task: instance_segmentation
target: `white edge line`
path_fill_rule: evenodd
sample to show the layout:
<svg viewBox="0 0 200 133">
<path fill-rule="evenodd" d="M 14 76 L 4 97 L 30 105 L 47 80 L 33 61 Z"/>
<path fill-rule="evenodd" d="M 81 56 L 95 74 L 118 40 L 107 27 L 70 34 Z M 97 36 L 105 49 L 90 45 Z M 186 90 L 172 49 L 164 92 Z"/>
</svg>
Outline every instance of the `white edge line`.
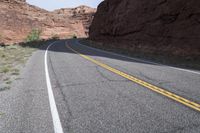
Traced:
<svg viewBox="0 0 200 133">
<path fill-rule="evenodd" d="M 50 106 L 52 118 L 53 120 L 54 132 L 57 133 L 63 133 L 63 129 L 61 124 L 58 112 L 56 105 L 56 104 L 52 88 L 50 79 L 49 75 L 48 66 L 47 59 L 48 51 L 51 46 L 57 42 L 54 42 L 50 44 L 47 48 L 45 52 L 45 59 L 44 57 L 45 63 L 44 61 L 45 65 L 45 69 L 46 81 L 48 92 Z"/>
<path fill-rule="evenodd" d="M 137 61 L 140 61 L 146 63 L 151 63 L 157 65 L 167 66 L 167 67 L 178 70 L 192 73 L 200 75 L 200 72 L 195 71 L 181 68 L 171 66 L 167 65 L 165 65 L 158 63 L 153 62 L 140 59 L 127 56 L 111 52 L 106 51 L 99 49 L 95 48 L 85 45 L 81 44 L 77 39 L 76 43 L 78 43 L 80 45 L 87 47 L 91 49 L 95 49 L 94 50 L 106 53 L 113 55 L 114 55 L 130 59 Z"/>
</svg>

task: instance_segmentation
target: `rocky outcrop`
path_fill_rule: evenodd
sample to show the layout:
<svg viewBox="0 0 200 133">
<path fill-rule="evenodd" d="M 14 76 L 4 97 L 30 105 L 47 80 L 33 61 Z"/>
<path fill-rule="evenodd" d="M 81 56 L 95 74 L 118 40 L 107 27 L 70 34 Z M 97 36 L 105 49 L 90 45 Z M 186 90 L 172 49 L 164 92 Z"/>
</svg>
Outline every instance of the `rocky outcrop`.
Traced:
<svg viewBox="0 0 200 133">
<path fill-rule="evenodd" d="M 74 20 L 74 23 L 80 23 L 80 22 L 82 23 L 84 27 L 84 31 L 87 37 L 89 33 L 89 27 L 92 22 L 94 15 L 96 11 L 96 10 L 97 9 L 86 6 L 78 6 L 80 7 L 72 8 L 64 8 L 57 10 L 54 11 L 54 13 L 55 13 L 62 17 L 67 18 L 71 18 L 69 19 Z"/>
<path fill-rule="evenodd" d="M 13 3 L 20 2 L 26 2 L 26 0 L 1 0 L 1 2 Z"/>
<path fill-rule="evenodd" d="M 184 56 L 191 56 L 199 58 L 200 54 L 200 0 L 152 0 L 154 1 L 146 0 L 104 0 L 99 6 L 95 15 L 94 20 L 91 26 L 89 35 L 91 40 L 98 40 L 103 42 L 107 42 L 114 47 L 116 47 L 134 52 L 139 51 L 150 53 L 166 54 Z"/>
<path fill-rule="evenodd" d="M 58 10 L 54 12 L 50 12 L 32 5 L 27 4 L 25 0 L 4 0 L 0 1 L 0 32 L 0 42 L 9 43 L 15 43 L 20 42 L 25 40 L 30 31 L 34 29 L 38 29 L 42 31 L 41 39 L 42 38 L 46 39 L 55 36 L 57 36 L 61 38 L 66 38 L 75 35 L 79 37 L 87 37 L 88 28 L 84 25 L 90 25 L 91 21 L 92 20 L 88 21 L 89 18 L 92 18 L 94 12 L 86 12 L 90 10 L 89 6 L 85 13 L 83 12 L 79 13 L 78 11 L 75 16 L 74 14 L 74 10 L 76 11 L 76 7 L 75 9 L 69 9 L 61 14 Z M 76 16 L 82 16 L 78 18 Z M 92 11 L 96 11 L 94 10 L 91 8 Z M 89 17 L 84 17 L 87 16 Z"/>
</svg>

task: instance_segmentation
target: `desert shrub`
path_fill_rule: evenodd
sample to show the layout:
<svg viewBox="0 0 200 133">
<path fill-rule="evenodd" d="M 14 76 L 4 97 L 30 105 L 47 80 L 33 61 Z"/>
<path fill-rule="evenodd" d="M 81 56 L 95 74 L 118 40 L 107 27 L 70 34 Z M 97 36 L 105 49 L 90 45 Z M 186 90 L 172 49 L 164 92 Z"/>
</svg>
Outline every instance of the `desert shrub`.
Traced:
<svg viewBox="0 0 200 133">
<path fill-rule="evenodd" d="M 75 35 L 75 34 L 71 37 L 75 39 L 78 37 Z"/>
<path fill-rule="evenodd" d="M 4 42 L 3 41 L 3 36 L 4 35 L 0 34 L 0 43 Z"/>
<path fill-rule="evenodd" d="M 52 34 L 52 39 L 55 40 L 59 40 L 59 38 L 60 40 L 59 35 L 55 34 L 53 36 Z"/>
<path fill-rule="evenodd" d="M 9 67 L 5 66 L 6 67 L 2 67 L 0 72 L 3 73 L 8 73 L 10 71 Z"/>
<path fill-rule="evenodd" d="M 5 47 L 5 45 L 3 41 L 3 37 L 0 33 L 0 47 Z"/>
<path fill-rule="evenodd" d="M 40 40 L 41 30 L 35 29 L 33 29 L 29 34 L 26 39 L 27 42 L 37 41 Z"/>
</svg>

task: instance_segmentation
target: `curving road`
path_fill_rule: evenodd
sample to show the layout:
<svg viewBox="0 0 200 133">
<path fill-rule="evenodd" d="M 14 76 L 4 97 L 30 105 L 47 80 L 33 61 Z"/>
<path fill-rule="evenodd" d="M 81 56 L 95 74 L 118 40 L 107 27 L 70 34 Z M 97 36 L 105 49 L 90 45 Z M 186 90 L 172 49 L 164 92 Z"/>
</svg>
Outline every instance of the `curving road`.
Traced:
<svg viewBox="0 0 200 133">
<path fill-rule="evenodd" d="M 65 40 L 47 44 L 36 52 L 29 60 L 20 77 L 21 79 L 16 81 L 13 85 L 12 89 L 8 91 L 0 92 L 0 133 L 63 133 L 140 133 L 175 132 L 196 133 L 200 132 L 200 73 L 157 64 L 146 61 L 137 60 L 114 54 L 102 51 L 79 44 L 76 40 Z"/>
</svg>

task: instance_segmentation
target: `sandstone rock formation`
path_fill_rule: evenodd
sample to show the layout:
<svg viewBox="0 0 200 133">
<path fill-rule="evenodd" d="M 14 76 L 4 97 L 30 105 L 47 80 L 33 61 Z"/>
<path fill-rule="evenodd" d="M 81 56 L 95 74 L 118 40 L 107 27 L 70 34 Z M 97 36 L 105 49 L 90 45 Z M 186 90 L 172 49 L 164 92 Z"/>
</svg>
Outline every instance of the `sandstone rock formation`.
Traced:
<svg viewBox="0 0 200 133">
<path fill-rule="evenodd" d="M 87 37 L 88 29 L 88 25 L 90 25 L 93 14 L 94 16 L 95 10 L 93 9 L 88 7 L 86 11 L 86 13 L 82 12 L 78 12 L 79 8 L 66 9 L 66 11 L 61 14 L 58 10 L 54 12 L 50 12 L 32 5 L 30 5 L 24 0 L 1 0 L 0 3 L 0 32 L 0 42 L 9 43 L 14 43 L 24 41 L 31 30 L 36 29 L 38 29 L 42 31 L 42 38 L 46 39 L 55 36 L 59 36 L 60 38 L 64 38 L 69 37 L 75 34 L 76 36 L 81 37 Z M 76 16 L 81 16 L 79 17 Z"/>
<path fill-rule="evenodd" d="M 97 9 L 86 6 L 82 6 L 84 5 L 74 8 L 65 8 L 59 9 L 54 11 L 55 14 L 59 14 L 58 15 L 67 19 L 68 17 L 70 20 L 74 20 L 74 23 L 78 23 L 81 22 L 83 24 L 85 31 L 86 36 L 88 36 L 89 32 L 89 27 L 92 22 L 94 15 L 96 11 L 96 10 Z"/>
<path fill-rule="evenodd" d="M 173 55 L 186 56 L 191 56 L 199 58 L 200 54 L 200 0 L 104 0 L 99 6 L 95 15 L 93 22 L 91 26 L 89 35 L 91 40 L 98 40 L 104 42 L 110 42 L 109 44 L 115 47 L 128 50 L 133 52 L 136 51 L 140 51 L 148 53 L 153 53 Z"/>
</svg>

